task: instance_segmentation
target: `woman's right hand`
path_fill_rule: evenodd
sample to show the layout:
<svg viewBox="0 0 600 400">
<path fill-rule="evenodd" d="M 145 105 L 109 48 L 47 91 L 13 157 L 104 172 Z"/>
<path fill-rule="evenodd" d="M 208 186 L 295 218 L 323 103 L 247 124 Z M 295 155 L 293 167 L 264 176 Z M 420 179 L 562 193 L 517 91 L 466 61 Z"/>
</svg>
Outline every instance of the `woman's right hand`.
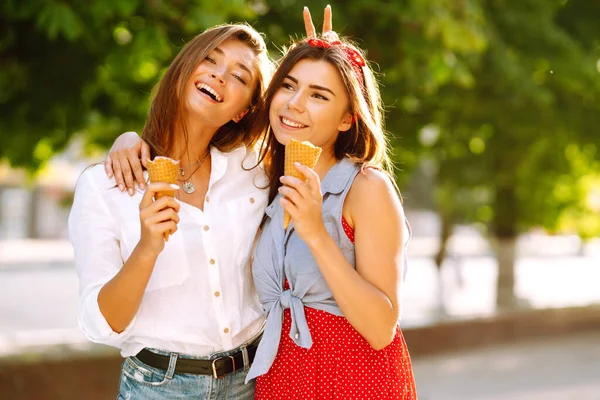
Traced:
<svg viewBox="0 0 600 400">
<path fill-rule="evenodd" d="M 134 181 L 136 181 L 142 190 L 145 188 L 145 183 L 142 166 L 146 167 L 146 161 L 150 156 L 150 147 L 134 132 L 126 132 L 119 136 L 111 148 L 105 162 L 105 170 L 109 178 L 114 176 L 118 188 L 123 191 L 127 188 L 128 193 L 132 196 L 135 192 Z"/>
<path fill-rule="evenodd" d="M 164 234 L 166 233 L 173 234 L 177 229 L 177 225 L 180 221 L 178 214 L 181 205 L 171 196 L 164 196 L 157 200 L 153 200 L 157 192 L 178 190 L 179 186 L 161 182 L 158 183 L 152 183 L 148 185 L 139 206 L 140 212 L 141 236 L 138 246 L 156 256 L 163 250 L 165 245 Z"/>
</svg>

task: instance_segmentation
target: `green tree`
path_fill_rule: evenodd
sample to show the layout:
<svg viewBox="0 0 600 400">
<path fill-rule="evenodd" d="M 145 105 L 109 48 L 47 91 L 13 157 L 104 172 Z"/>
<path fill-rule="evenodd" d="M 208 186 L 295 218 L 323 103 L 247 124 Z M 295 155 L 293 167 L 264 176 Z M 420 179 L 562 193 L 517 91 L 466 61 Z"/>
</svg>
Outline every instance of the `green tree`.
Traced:
<svg viewBox="0 0 600 400">
<path fill-rule="evenodd" d="M 160 1 L 118 0 L 96 2 L 47 0 L 5 0 L 0 7 L 0 157 L 7 159 L 14 166 L 26 166 L 34 170 L 65 146 L 74 133 L 85 130 L 88 140 L 103 145 L 109 145 L 119 132 L 141 128 L 148 108 L 150 91 L 174 55 L 187 39 L 208 27 L 230 20 L 253 20 L 257 13 L 244 0 L 227 0 L 220 2 L 205 0 L 164 2 Z"/>
<path fill-rule="evenodd" d="M 596 133 L 599 120 L 600 88 L 597 66 L 600 31 L 591 16 L 600 17 L 600 5 L 592 2 L 527 0 L 516 3 L 489 0 L 480 2 L 487 45 L 482 54 L 467 61 L 473 85 L 444 85 L 429 102 L 439 103 L 440 111 L 433 114 L 431 122 L 442 132 L 432 151 L 439 163 L 439 188 L 470 187 L 482 195 L 478 213 L 467 207 L 460 207 L 462 219 L 486 222 L 496 250 L 499 265 L 498 306 L 514 305 L 514 270 L 516 237 L 519 233 L 536 225 L 555 230 L 566 209 L 581 202 L 582 190 L 568 197 L 558 195 L 557 186 L 564 177 L 572 175 L 574 166 L 568 150 L 582 146 L 595 155 L 600 141 Z M 578 186 L 577 180 L 572 178 L 573 188 Z"/>
</svg>

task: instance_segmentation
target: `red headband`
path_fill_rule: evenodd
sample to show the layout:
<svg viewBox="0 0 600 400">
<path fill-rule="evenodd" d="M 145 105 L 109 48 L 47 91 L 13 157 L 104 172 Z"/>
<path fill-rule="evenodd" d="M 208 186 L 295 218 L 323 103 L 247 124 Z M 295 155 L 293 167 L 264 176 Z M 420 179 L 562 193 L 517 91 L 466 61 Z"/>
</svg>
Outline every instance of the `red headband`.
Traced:
<svg viewBox="0 0 600 400">
<path fill-rule="evenodd" d="M 338 41 L 329 42 L 324 40 L 315 38 L 308 39 L 308 44 L 313 47 L 328 48 L 335 46 L 340 46 L 345 53 L 346 57 L 353 69 L 355 76 L 359 82 L 362 90 L 365 91 L 364 75 L 363 74 L 362 67 L 366 66 L 365 60 L 360 53 L 351 47 Z"/>
</svg>

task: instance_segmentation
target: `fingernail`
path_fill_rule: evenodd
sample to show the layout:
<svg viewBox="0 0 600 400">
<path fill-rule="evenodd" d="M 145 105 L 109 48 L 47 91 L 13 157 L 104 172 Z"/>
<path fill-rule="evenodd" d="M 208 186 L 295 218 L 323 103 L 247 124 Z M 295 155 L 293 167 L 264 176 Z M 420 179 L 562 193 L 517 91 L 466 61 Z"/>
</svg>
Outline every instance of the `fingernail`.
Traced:
<svg viewBox="0 0 600 400">
<path fill-rule="evenodd" d="M 127 188 L 129 189 L 127 191 L 130 196 L 133 196 L 134 192 L 135 191 L 131 188 Z"/>
<path fill-rule="evenodd" d="M 329 4 L 325 7 L 327 8 L 331 8 L 331 6 Z"/>
<path fill-rule="evenodd" d="M 142 190 L 145 189 L 145 184 L 144 183 L 140 183 L 139 185 Z"/>
<path fill-rule="evenodd" d="M 298 162 L 294 162 L 294 165 L 297 166 L 301 166 L 302 164 Z"/>
<path fill-rule="evenodd" d="M 125 188 L 123 184 L 119 184 L 119 188 L 122 192 L 123 190 L 124 192 Z"/>
<path fill-rule="evenodd" d="M 283 182 L 285 178 L 286 177 L 282 176 L 278 179 L 282 182 Z"/>
<path fill-rule="evenodd" d="M 309 9 L 308 8 L 307 6 L 304 6 L 304 9 L 305 11 Z"/>
<path fill-rule="evenodd" d="M 179 190 L 180 188 L 181 187 L 175 184 L 170 184 L 170 187 L 176 190 Z"/>
<path fill-rule="evenodd" d="M 108 173 L 108 177 L 111 178 L 113 177 L 113 174 L 112 173 Z"/>
</svg>

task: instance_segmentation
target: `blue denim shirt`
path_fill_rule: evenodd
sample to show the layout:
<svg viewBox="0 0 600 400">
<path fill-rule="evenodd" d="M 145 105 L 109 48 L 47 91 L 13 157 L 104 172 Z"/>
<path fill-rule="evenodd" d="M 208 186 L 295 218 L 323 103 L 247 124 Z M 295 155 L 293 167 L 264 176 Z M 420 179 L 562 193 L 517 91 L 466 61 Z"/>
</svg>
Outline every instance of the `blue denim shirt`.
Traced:
<svg viewBox="0 0 600 400">
<path fill-rule="evenodd" d="M 290 308 L 291 322 L 290 338 L 300 347 L 307 348 L 312 347 L 312 339 L 305 316 L 304 306 L 325 311 L 338 316 L 343 316 L 307 245 L 296 234 L 292 223 L 285 232 L 283 226 L 283 208 L 279 205 L 279 194 L 266 209 L 266 219 L 255 252 L 252 267 L 253 276 L 257 292 L 267 317 L 264 334 L 246 381 L 268 372 L 276 356 L 280 341 L 284 309 Z M 348 159 L 342 159 L 329 170 L 321 185 L 323 195 L 322 214 L 327 231 L 338 245 L 347 261 L 355 267 L 355 257 L 354 246 L 345 233 L 341 223 L 343 204 L 360 167 Z M 284 291 L 284 282 L 287 277 L 290 289 Z"/>
</svg>

